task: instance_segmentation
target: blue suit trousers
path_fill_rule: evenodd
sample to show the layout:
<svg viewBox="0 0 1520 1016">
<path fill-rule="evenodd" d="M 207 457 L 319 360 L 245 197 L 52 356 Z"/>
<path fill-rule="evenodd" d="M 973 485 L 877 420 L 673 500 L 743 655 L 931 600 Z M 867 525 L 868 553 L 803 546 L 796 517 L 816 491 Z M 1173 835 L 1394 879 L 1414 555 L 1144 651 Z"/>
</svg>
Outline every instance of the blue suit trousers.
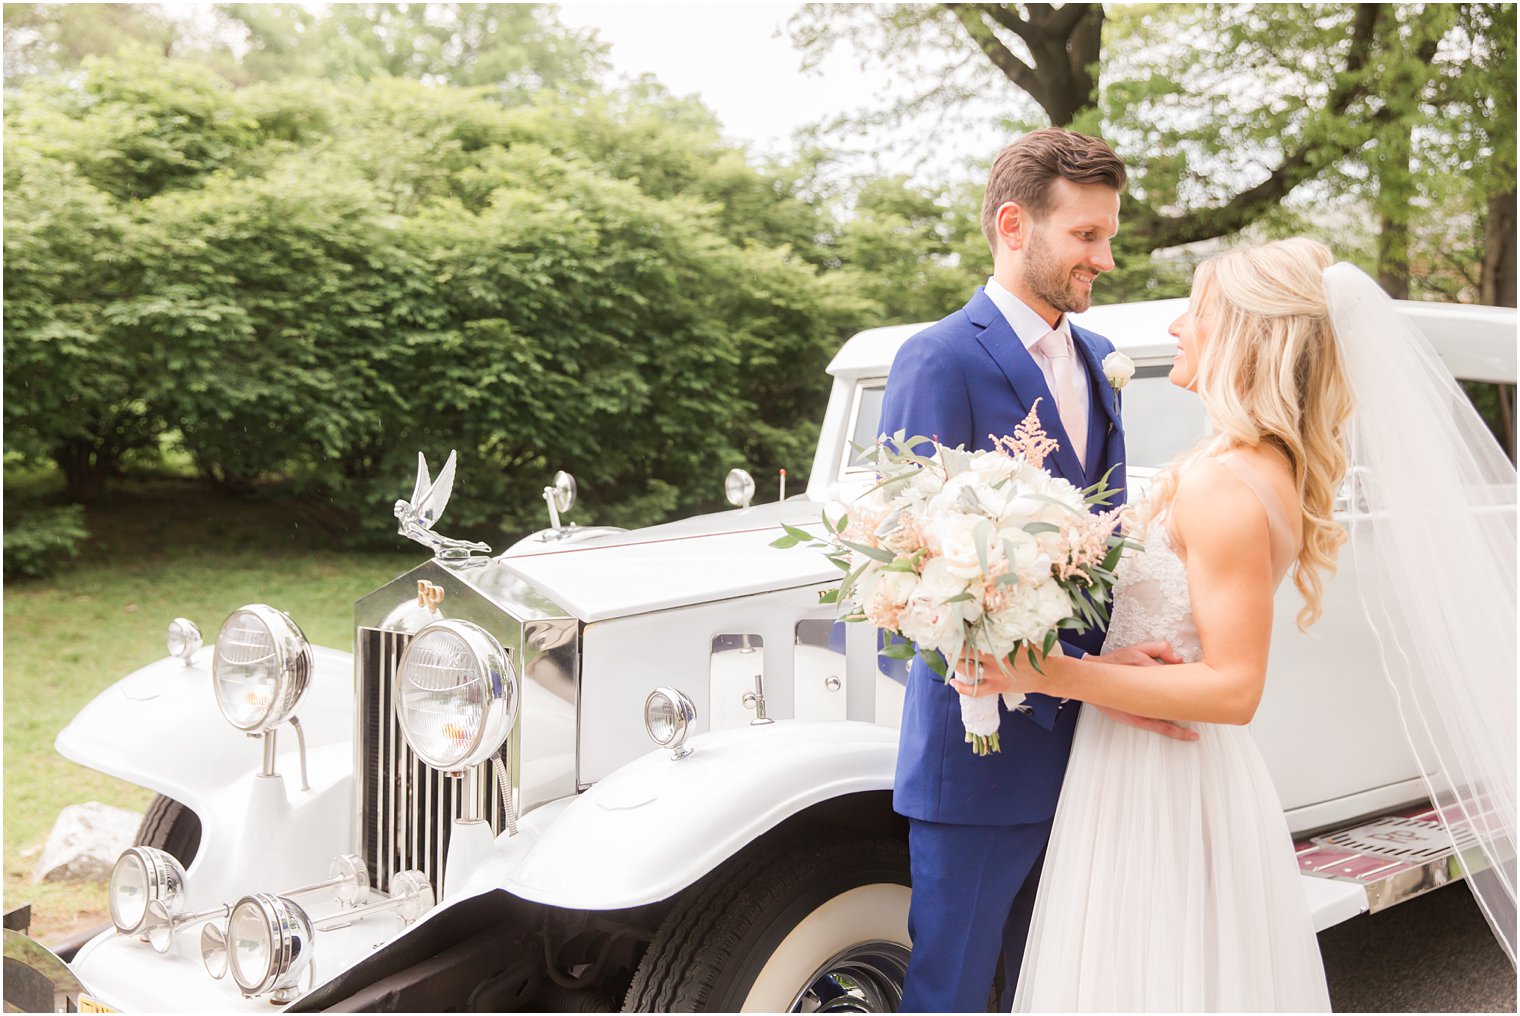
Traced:
<svg viewBox="0 0 1520 1016">
<path fill-rule="evenodd" d="M 908 929 L 913 945 L 900 1012 L 986 1012 L 1000 952 L 1004 959 L 1005 987 L 999 1011 L 1009 1012 L 1030 925 L 1045 850 L 1054 819 L 1019 825 L 983 826 L 910 820 L 910 848 L 912 888 Z"/>
</svg>

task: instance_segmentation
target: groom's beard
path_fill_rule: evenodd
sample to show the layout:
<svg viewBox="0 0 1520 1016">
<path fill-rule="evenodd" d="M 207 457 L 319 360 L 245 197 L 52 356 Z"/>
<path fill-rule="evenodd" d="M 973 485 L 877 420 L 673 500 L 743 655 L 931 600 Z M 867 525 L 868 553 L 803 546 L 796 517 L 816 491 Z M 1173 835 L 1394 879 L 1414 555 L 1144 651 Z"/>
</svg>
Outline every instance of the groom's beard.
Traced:
<svg viewBox="0 0 1520 1016">
<path fill-rule="evenodd" d="M 1091 289 L 1077 285 L 1072 276 L 1072 268 L 1062 265 L 1043 238 L 1043 228 L 1037 227 L 1031 231 L 1024 264 L 1023 281 L 1030 291 L 1055 309 L 1063 313 L 1081 313 L 1091 306 Z"/>
</svg>

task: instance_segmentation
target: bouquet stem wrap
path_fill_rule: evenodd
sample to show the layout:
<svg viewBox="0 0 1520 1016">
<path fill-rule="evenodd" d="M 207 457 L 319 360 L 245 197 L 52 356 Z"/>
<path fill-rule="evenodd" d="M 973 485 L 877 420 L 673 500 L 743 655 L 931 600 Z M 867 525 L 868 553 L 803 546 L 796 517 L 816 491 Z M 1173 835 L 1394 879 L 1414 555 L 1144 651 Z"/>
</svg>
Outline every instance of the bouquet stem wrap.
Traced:
<svg viewBox="0 0 1520 1016">
<path fill-rule="evenodd" d="M 966 732 L 965 739 L 975 754 L 981 756 L 1000 751 L 1000 713 L 998 707 L 999 697 L 1010 712 L 1020 708 L 1026 696 L 1019 692 L 1005 692 L 1000 695 L 960 696 L 961 719 Z M 978 663 L 973 674 L 962 682 L 975 685 L 980 683 L 983 667 Z M 1057 643 L 1048 655 L 1053 656 L 1062 654 L 1062 647 Z M 958 676 L 952 671 L 950 677 Z"/>
</svg>

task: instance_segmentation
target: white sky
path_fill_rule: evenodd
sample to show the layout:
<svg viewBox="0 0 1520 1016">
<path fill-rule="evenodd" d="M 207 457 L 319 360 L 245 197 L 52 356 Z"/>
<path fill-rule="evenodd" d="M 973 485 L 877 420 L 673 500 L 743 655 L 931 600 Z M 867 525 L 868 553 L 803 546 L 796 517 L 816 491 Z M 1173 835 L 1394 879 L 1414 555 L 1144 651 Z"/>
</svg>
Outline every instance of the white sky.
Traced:
<svg viewBox="0 0 1520 1016">
<path fill-rule="evenodd" d="M 801 56 L 784 35 L 784 26 L 798 4 L 699 3 L 671 4 L 566 3 L 558 5 L 561 19 L 569 26 L 594 29 L 609 47 L 615 76 L 632 78 L 648 72 L 678 95 L 696 94 L 716 113 L 733 140 L 755 143 L 757 149 L 769 152 L 787 149 L 793 131 L 809 122 L 868 104 L 881 83 L 858 69 L 849 55 L 835 52 L 821 73 L 802 73 Z"/>
<path fill-rule="evenodd" d="M 615 79 L 651 74 L 677 95 L 697 95 L 716 114 L 731 140 L 749 144 L 756 153 L 781 156 L 793 152 L 792 135 L 799 128 L 841 114 L 882 108 L 895 83 L 887 70 L 860 67 L 855 51 L 841 44 L 814 71 L 803 72 L 801 53 L 792 46 L 784 27 L 799 4 L 725 3 L 566 3 L 558 5 L 561 21 L 576 28 L 594 28 L 608 46 Z M 927 182 L 943 183 L 967 173 L 966 162 L 989 158 L 1007 139 L 997 135 L 975 137 L 953 131 L 934 138 L 935 149 L 946 154 L 920 165 L 899 154 L 879 164 L 855 166 L 859 171 L 905 172 Z"/>
</svg>

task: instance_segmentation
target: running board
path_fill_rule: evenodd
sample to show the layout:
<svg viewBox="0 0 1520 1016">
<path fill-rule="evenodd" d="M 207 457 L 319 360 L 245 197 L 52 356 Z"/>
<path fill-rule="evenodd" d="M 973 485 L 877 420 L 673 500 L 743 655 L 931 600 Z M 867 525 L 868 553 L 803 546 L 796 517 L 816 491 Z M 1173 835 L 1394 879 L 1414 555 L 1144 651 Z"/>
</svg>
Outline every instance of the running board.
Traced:
<svg viewBox="0 0 1520 1016">
<path fill-rule="evenodd" d="M 1295 841 L 1294 847 L 1317 933 L 1364 912 L 1375 913 L 1463 878 L 1463 872 L 1452 843 L 1435 810 L 1425 805 L 1388 815 L 1345 829 L 1327 831 Z"/>
</svg>

